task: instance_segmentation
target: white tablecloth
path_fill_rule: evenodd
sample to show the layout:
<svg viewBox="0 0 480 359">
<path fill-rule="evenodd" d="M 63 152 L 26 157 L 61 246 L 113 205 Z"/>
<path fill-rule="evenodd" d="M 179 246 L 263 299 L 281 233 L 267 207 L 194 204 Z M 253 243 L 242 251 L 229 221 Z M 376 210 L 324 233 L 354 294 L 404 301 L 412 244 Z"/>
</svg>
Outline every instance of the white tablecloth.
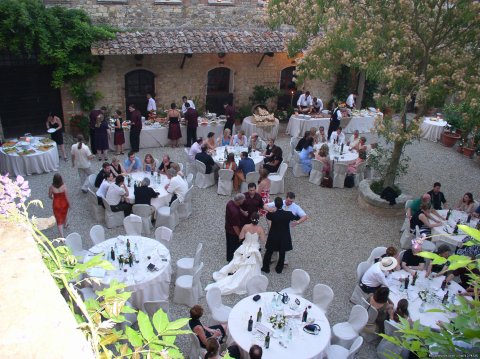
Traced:
<svg viewBox="0 0 480 359">
<path fill-rule="evenodd" d="M 221 169 L 223 168 L 224 160 L 224 154 L 225 146 L 217 147 L 216 152 L 212 157 Z M 259 151 L 252 151 L 251 156 L 250 156 L 254 162 L 256 171 L 259 170 L 263 162 L 264 158 Z M 234 152 L 238 152 L 238 155 L 235 156 L 235 159 L 237 166 L 240 159 L 240 153 L 243 151 L 248 151 L 248 147 L 239 147 L 235 148 L 234 146 L 227 146 L 227 150 L 229 153 Z"/>
<path fill-rule="evenodd" d="M 169 294 L 169 285 L 172 273 L 170 253 L 166 247 L 155 240 L 146 237 L 136 236 L 117 236 L 119 237 L 109 239 L 93 247 L 89 250 L 93 254 L 88 254 L 83 261 L 87 262 L 94 255 L 102 252 L 106 253 L 105 258 L 112 262 L 116 270 L 104 272 L 104 270 L 96 268 L 89 270 L 89 275 L 100 278 L 101 285 L 93 288 L 96 290 L 100 290 L 114 279 L 127 284 L 126 291 L 131 291 L 132 295 L 129 300 L 134 307 L 143 310 L 143 303 L 147 301 L 162 300 L 168 300 Z M 125 271 L 119 268 L 118 258 L 120 254 L 126 255 L 126 245 L 127 237 L 130 241 L 131 245 L 131 250 L 135 250 L 135 243 L 138 247 L 138 253 L 135 251 L 135 256 L 139 263 L 134 263 L 132 267 L 127 264 L 122 267 L 128 271 Z M 110 256 L 111 248 L 117 245 L 116 258 L 113 262 Z M 154 264 L 158 271 L 150 271 L 146 268 L 150 263 Z M 147 256 L 151 257 L 149 260 Z"/>
<path fill-rule="evenodd" d="M 289 120 L 286 132 L 293 137 L 302 137 L 304 133 L 314 127 L 324 126 L 326 132 L 329 126 L 330 118 L 313 118 L 307 115 L 292 115 Z M 345 133 L 353 133 L 356 129 L 361 133 L 369 133 L 374 127 L 374 116 L 366 116 L 364 117 L 358 116 L 347 118 L 342 118 L 340 126 L 342 126 Z"/>
<path fill-rule="evenodd" d="M 32 137 L 30 148 L 35 150 L 35 153 L 23 156 L 13 153 L 8 154 L 3 151 L 3 148 L 0 148 L 0 173 L 4 174 L 8 173 L 16 176 L 20 175 L 23 176 L 48 172 L 57 171 L 59 164 L 58 152 L 56 143 L 52 141 L 49 145 L 53 145 L 53 147 L 46 151 L 41 151 L 36 149 L 35 146 L 39 146 L 43 144 L 38 141 L 43 137 Z"/>
<path fill-rule="evenodd" d="M 444 131 L 444 128 L 447 124 L 447 122 L 442 120 L 438 121 L 433 121 L 426 117 L 421 125 L 421 138 L 434 142 L 436 142 L 440 140 L 441 136 Z"/>
<path fill-rule="evenodd" d="M 292 322 L 293 334 L 293 339 L 291 343 L 287 344 L 287 348 L 280 346 L 278 337 L 272 337 L 272 335 L 276 335 L 273 330 L 270 330 L 271 341 L 269 349 L 263 349 L 263 354 L 262 358 L 269 359 L 301 359 L 322 358 L 324 351 L 329 344 L 331 335 L 331 331 L 329 322 L 322 310 L 307 300 L 297 295 L 290 295 L 290 303 L 293 303 L 297 297 L 301 303 L 296 314 L 300 315 L 288 320 Z M 254 322 L 261 306 L 263 314 L 261 323 L 271 329 L 271 325 L 268 321 L 269 316 L 273 312 L 271 304 L 274 292 L 261 293 L 261 300 L 254 302 L 251 295 L 243 299 L 234 306 L 230 314 L 228 321 L 228 326 L 231 337 L 239 346 L 243 351 L 248 353 L 248 351 L 253 344 L 264 346 L 264 336 L 254 328 L 252 332 L 247 332 L 248 321 L 251 315 Z M 301 323 L 301 315 L 307 306 L 310 306 L 308 317 L 313 319 L 321 328 L 319 335 L 311 335 L 303 331 L 303 327 L 306 323 Z M 282 307 L 281 311 L 293 312 L 291 311 L 288 304 Z"/>
<path fill-rule="evenodd" d="M 169 145 L 170 141 L 168 138 L 168 126 L 164 127 L 148 126 L 144 124 L 140 134 L 140 148 L 150 148 L 161 147 Z M 202 137 L 206 139 L 209 132 L 215 132 L 215 138 L 220 137 L 223 133 L 224 123 L 217 123 L 214 125 L 209 124 L 207 125 L 199 125 L 197 129 L 197 137 Z M 186 126 L 181 125 L 182 138 L 179 140 L 179 144 L 186 145 L 187 134 L 187 130 Z M 129 130 L 124 130 L 125 142 L 122 148 L 126 149 L 130 149 L 130 134 Z M 114 131 L 112 130 L 110 134 L 109 143 L 109 147 L 111 150 L 115 150 L 114 139 Z"/>
<path fill-rule="evenodd" d="M 466 234 L 460 230 L 458 235 L 454 235 L 452 234 L 457 221 L 460 220 L 461 224 L 465 224 L 468 214 L 462 211 L 452 210 L 452 212 L 448 222 L 444 221 L 442 226 L 432 228 L 432 241 L 436 243 L 437 247 L 443 243 L 448 244 L 452 249 L 460 245 L 462 241 L 466 236 Z M 468 225 L 475 228 L 477 223 L 478 223 L 478 219 L 472 218 L 470 223 Z M 438 210 L 437 212 L 444 217 L 446 217 L 448 210 Z"/>
<path fill-rule="evenodd" d="M 278 134 L 279 124 L 279 120 L 275 118 L 275 125 L 266 127 L 260 126 L 256 126 L 258 125 L 252 123 L 252 116 L 244 118 L 241 129 L 244 131 L 247 138 L 250 138 L 251 134 L 255 132 L 259 135 L 259 137 L 265 140 L 272 139 L 270 138 L 276 139 Z"/>
<path fill-rule="evenodd" d="M 330 143 L 328 143 L 330 160 L 333 161 L 348 164 L 354 162 L 359 156 L 358 152 L 354 150 L 350 150 L 350 148 L 346 145 L 344 145 L 344 150 L 342 155 L 340 155 L 340 151 L 338 147 L 336 147 Z M 317 150 L 321 148 L 321 146 L 325 143 L 319 143 L 314 145 L 314 149 Z"/>
<path fill-rule="evenodd" d="M 129 175 L 133 178 L 129 187 L 128 184 L 128 180 L 124 181 L 128 185 L 129 195 L 126 199 L 127 202 L 133 204 L 135 203 L 134 190 L 134 181 L 140 182 L 146 177 L 150 179 L 150 185 L 155 191 L 159 193 L 159 197 L 151 199 L 151 205 L 158 209 L 159 207 L 168 206 L 171 199 L 171 194 L 166 191 L 165 187 L 170 181 L 167 176 L 163 175 L 163 174 L 158 177 L 152 177 L 149 172 L 133 172 Z M 160 183 L 157 183 L 159 177 Z"/>
<path fill-rule="evenodd" d="M 425 277 L 425 271 L 420 271 L 415 286 L 411 285 L 412 279 L 411 275 L 403 270 L 391 273 L 387 279 L 390 291 L 389 299 L 393 302 L 396 307 L 399 300 L 403 298 L 408 299 L 409 305 L 408 310 L 413 321 L 419 320 L 422 325 L 436 329 L 438 329 L 437 321 L 448 322 L 449 318 L 454 317 L 454 313 L 425 312 L 430 309 L 443 309 L 441 301 L 447 290 L 449 291 L 449 300 L 451 299 L 450 296 L 464 290 L 459 284 L 453 281 L 447 287 L 445 291 L 440 289 L 445 276 L 441 276 L 430 280 Z M 436 297 L 432 303 L 425 303 L 424 312 L 420 313 L 420 308 L 422 301 L 417 293 L 428 288 Z M 400 283 L 399 278 L 405 278 L 410 275 L 410 284 L 407 291 L 400 291 Z"/>
</svg>

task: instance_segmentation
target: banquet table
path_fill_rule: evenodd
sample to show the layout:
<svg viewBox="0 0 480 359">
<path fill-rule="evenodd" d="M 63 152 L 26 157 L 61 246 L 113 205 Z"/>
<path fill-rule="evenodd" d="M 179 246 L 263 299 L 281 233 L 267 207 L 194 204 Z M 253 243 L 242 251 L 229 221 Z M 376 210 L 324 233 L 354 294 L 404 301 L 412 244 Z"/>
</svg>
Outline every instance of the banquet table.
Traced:
<svg viewBox="0 0 480 359">
<path fill-rule="evenodd" d="M 445 276 L 441 276 L 431 279 L 425 277 L 425 271 L 418 271 L 418 277 L 415 286 L 411 286 L 412 280 L 412 275 L 403 270 L 392 272 L 387 278 L 387 281 L 390 292 L 389 299 L 393 302 L 396 307 L 399 300 L 403 298 L 408 299 L 409 304 L 408 308 L 410 316 L 413 321 L 419 320 L 421 325 L 435 329 L 439 329 L 436 321 L 448 322 L 449 318 L 453 318 L 455 314 L 451 312 L 442 313 L 438 312 L 427 312 L 427 310 L 434 309 L 443 309 L 442 299 L 447 291 L 449 292 L 449 303 L 456 302 L 456 295 L 459 291 L 464 292 L 464 290 L 456 281 L 451 281 L 444 291 L 440 288 Z M 423 302 L 418 293 L 427 289 L 432 295 L 428 303 L 424 303 L 422 309 L 421 307 Z M 400 278 L 405 278 L 410 275 L 410 283 L 408 290 L 400 289 Z"/>
<path fill-rule="evenodd" d="M 235 153 L 235 161 L 238 166 L 240 158 L 240 153 L 244 151 L 248 151 L 248 148 L 239 146 L 238 147 L 232 146 L 221 146 L 216 148 L 216 150 L 212 157 L 217 165 L 222 169 L 224 162 L 224 155 L 225 147 L 227 147 L 227 150 L 230 154 L 231 152 Z M 261 152 L 255 150 L 250 153 L 249 157 L 254 161 L 255 165 L 255 171 L 259 171 L 265 157 L 261 155 Z"/>
<path fill-rule="evenodd" d="M 4 143 L 4 147 L 0 147 L 0 173 L 4 174 L 9 173 L 10 175 L 14 174 L 16 176 L 20 175 L 23 176 L 55 171 L 59 168 L 59 157 L 56 143 L 48 139 L 44 139 L 45 143 L 40 142 L 44 137 L 31 137 L 30 142 L 20 141 L 16 142 L 16 145 L 8 147 Z M 30 154 L 18 154 L 24 149 L 35 151 Z M 45 146 L 42 150 L 42 145 L 52 146 L 47 149 Z M 17 140 L 10 140 L 5 142 L 8 144 L 10 142 L 14 142 Z M 14 149 L 18 151 L 13 151 Z"/>
<path fill-rule="evenodd" d="M 130 302 L 135 308 L 143 310 L 143 303 L 147 301 L 164 300 L 168 300 L 169 294 L 169 287 L 172 271 L 170 254 L 167 248 L 156 240 L 145 237 L 128 235 L 130 236 L 120 236 L 106 240 L 96 245 L 90 249 L 84 259 L 84 264 L 96 254 L 105 253 L 104 259 L 111 261 L 115 269 L 110 271 L 106 271 L 102 268 L 96 267 L 89 269 L 86 273 L 91 277 L 95 277 L 99 279 L 100 284 L 95 284 L 93 290 L 100 290 L 109 285 L 114 279 L 127 285 L 125 291 L 132 291 Z M 127 253 L 126 243 L 128 238 L 131 245 L 130 249 L 134 251 L 136 260 L 140 263 L 133 263 L 132 268 L 127 264 L 123 264 L 123 269 L 120 268 L 118 258 L 121 254 L 125 256 Z M 110 256 L 111 248 L 114 248 L 116 257 L 115 261 L 112 261 Z M 156 271 L 151 271 L 147 269 L 150 263 L 154 265 L 158 270 Z"/>
<path fill-rule="evenodd" d="M 425 139 L 429 141 L 436 142 L 440 140 L 441 136 L 444 131 L 444 127 L 449 123 L 443 120 L 436 120 L 436 118 L 425 117 L 423 122 L 421 125 L 421 138 Z"/>
<path fill-rule="evenodd" d="M 171 199 L 171 194 L 166 191 L 165 187 L 170 181 L 167 176 L 162 174 L 152 177 L 150 172 L 133 172 L 128 175 L 132 178 L 130 186 L 128 186 L 129 194 L 130 195 L 126 198 L 126 202 L 134 204 L 135 203 L 134 190 L 134 182 L 140 182 L 146 177 L 150 179 L 150 185 L 155 191 L 159 193 L 158 198 L 151 198 L 151 205 L 158 209 L 159 207 L 168 206 Z M 124 182 L 128 185 L 128 181 Z"/>
<path fill-rule="evenodd" d="M 323 357 L 323 352 L 329 344 L 331 336 L 330 324 L 323 311 L 309 301 L 297 295 L 291 295 L 289 304 L 280 304 L 277 310 L 273 308 L 272 298 L 277 293 L 271 292 L 260 293 L 261 299 L 256 302 L 252 300 L 253 296 L 249 296 L 241 300 L 233 307 L 228 320 L 228 326 L 231 337 L 242 350 L 242 357 L 248 358 L 248 352 L 253 343 L 263 347 L 263 359 L 315 359 Z M 270 314 L 285 314 L 288 319 L 287 328 L 292 327 L 292 341 L 288 342 L 286 335 L 274 330 L 269 320 Z M 258 329 L 255 322 L 253 332 L 247 332 L 248 321 L 250 317 L 255 321 L 260 306 L 262 310 L 262 317 L 261 324 L 270 334 L 270 345 L 268 349 L 264 348 L 264 335 Z M 313 322 L 319 325 L 321 329 L 319 335 L 312 335 L 303 331 L 303 326 L 308 323 L 301 323 L 301 315 L 308 305 L 308 317 Z M 291 310 L 296 298 L 301 302 L 297 309 Z M 287 344 L 284 348 L 280 343 Z"/>
<path fill-rule="evenodd" d="M 249 139 L 252 133 L 257 133 L 260 138 L 268 140 L 269 139 L 276 139 L 278 134 L 279 126 L 279 120 L 275 119 L 274 125 L 270 126 L 258 126 L 252 122 L 252 116 L 250 116 L 245 118 L 244 117 L 241 128 Z"/>
<path fill-rule="evenodd" d="M 341 156 L 340 153 L 339 149 L 332 144 L 331 143 L 327 143 L 329 148 L 329 152 L 330 160 L 336 162 L 348 164 L 354 162 L 359 156 L 358 152 L 354 150 L 352 150 L 346 145 L 344 146 L 344 150 Z M 314 145 L 314 149 L 316 150 L 320 149 L 323 144 L 326 144 L 324 143 L 319 143 Z"/>
<path fill-rule="evenodd" d="M 464 212 L 456 210 L 452 210 L 451 216 L 448 221 L 443 221 L 443 225 L 438 227 L 433 227 L 431 232 L 433 236 L 432 241 L 438 246 L 444 243 L 448 245 L 453 249 L 461 244 L 466 235 L 460 228 L 457 235 L 452 234 L 457 221 L 460 220 L 461 224 L 465 224 L 471 227 L 475 228 L 479 220 L 474 218 L 472 218 L 469 224 L 466 224 L 468 214 Z M 441 216 L 446 217 L 448 210 L 439 210 L 437 211 Z"/>
</svg>

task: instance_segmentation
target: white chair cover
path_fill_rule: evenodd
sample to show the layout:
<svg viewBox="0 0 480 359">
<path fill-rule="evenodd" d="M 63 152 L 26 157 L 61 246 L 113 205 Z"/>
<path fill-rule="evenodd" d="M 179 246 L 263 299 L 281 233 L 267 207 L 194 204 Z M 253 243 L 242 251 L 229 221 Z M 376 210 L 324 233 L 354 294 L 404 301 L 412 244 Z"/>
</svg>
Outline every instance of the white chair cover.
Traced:
<svg viewBox="0 0 480 359">
<path fill-rule="evenodd" d="M 333 291 L 328 285 L 322 284 L 316 284 L 313 289 L 312 302 L 315 304 L 326 313 L 327 313 L 329 305 L 330 305 L 333 300 L 334 296 L 334 292 Z"/>
<path fill-rule="evenodd" d="M 162 309 L 167 315 L 168 318 L 169 314 L 169 302 L 165 300 L 160 300 L 156 301 L 147 301 L 143 303 L 144 311 L 151 317 L 160 309 Z"/>
<path fill-rule="evenodd" d="M 282 292 L 287 293 L 302 295 L 308 286 L 310 282 L 310 278 L 309 274 L 305 271 L 301 269 L 296 269 L 292 271 L 291 282 L 291 287 L 283 289 Z"/>
<path fill-rule="evenodd" d="M 409 231 L 410 229 L 410 223 L 409 219 L 407 215 L 407 211 L 413 201 L 414 200 L 407 200 L 405 203 L 405 213 L 406 213 L 404 222 L 401 229 L 400 228 L 400 232 L 404 232 L 405 230 Z"/>
<path fill-rule="evenodd" d="M 215 175 L 213 171 L 209 174 L 206 174 L 206 167 L 204 163 L 200 161 L 196 160 L 196 166 L 197 172 L 195 180 L 195 185 L 200 188 L 207 188 L 214 185 L 215 183 Z"/>
<path fill-rule="evenodd" d="M 183 163 L 179 162 L 178 163 L 179 167 L 181 172 L 183 172 L 184 167 Z"/>
<path fill-rule="evenodd" d="M 320 185 L 323 175 L 322 170 L 323 172 L 323 169 L 324 163 L 318 160 L 314 159 L 312 159 L 312 169 L 310 173 L 309 182 L 318 185 Z"/>
<path fill-rule="evenodd" d="M 233 183 L 232 178 L 233 180 L 234 171 L 229 169 L 220 169 L 219 172 L 217 194 L 229 196 L 231 195 L 233 188 Z"/>
<path fill-rule="evenodd" d="M 105 211 L 103 207 L 98 204 L 98 199 L 95 192 L 90 188 L 88 188 L 88 192 L 87 194 L 88 198 L 91 208 L 91 213 L 95 222 L 101 223 L 105 221 Z"/>
<path fill-rule="evenodd" d="M 247 294 L 248 296 L 260 293 L 266 292 L 267 290 L 268 285 L 269 281 L 267 277 L 263 275 L 259 274 L 261 275 L 256 275 L 252 277 L 247 281 L 246 286 Z"/>
<path fill-rule="evenodd" d="M 368 269 L 371 265 L 369 262 L 365 261 L 358 264 L 356 274 L 356 281 L 355 285 L 354 290 L 350 299 L 350 303 L 351 302 L 355 304 L 361 304 L 363 298 L 366 298 L 367 294 L 363 292 L 364 291 L 360 288 L 359 283 L 364 274 Z"/>
<path fill-rule="evenodd" d="M 364 328 L 367 323 L 368 319 L 368 315 L 367 311 L 362 305 L 356 305 L 352 308 L 348 322 L 344 322 L 335 324 L 332 328 L 332 337 L 331 342 L 342 346 L 346 348 L 351 346 L 355 340 L 359 335 L 360 331 Z"/>
<path fill-rule="evenodd" d="M 167 227 L 161 226 L 155 229 L 155 239 L 161 243 L 168 249 L 169 249 L 171 241 L 173 235 L 173 231 Z"/>
<path fill-rule="evenodd" d="M 179 200 L 177 199 L 172 202 L 170 207 L 166 206 L 158 208 L 156 212 L 156 220 L 155 227 L 164 226 L 174 230 L 176 226 L 179 222 L 178 216 L 178 212 Z"/>
<path fill-rule="evenodd" d="M 400 241 L 400 247 L 403 249 L 410 249 L 412 244 L 411 241 L 415 236 L 410 232 L 410 226 L 408 226 L 407 230 L 404 230 L 401 236 Z"/>
<path fill-rule="evenodd" d="M 379 358 L 383 359 L 387 359 L 391 358 L 391 354 L 394 353 L 400 355 L 403 359 L 407 359 L 409 356 L 409 351 L 392 343 L 383 338 L 377 347 L 377 354 Z M 385 334 L 400 339 L 401 333 L 397 330 L 399 330 L 398 324 L 389 320 L 385 320 L 384 324 L 385 330 Z"/>
<path fill-rule="evenodd" d="M 178 260 L 176 264 L 177 266 L 177 277 L 179 277 L 183 275 L 193 275 L 194 271 L 194 267 L 195 269 L 199 264 L 201 259 L 201 255 L 203 247 L 203 243 L 198 243 L 197 246 L 194 256 L 195 257 L 185 257 Z"/>
<path fill-rule="evenodd" d="M 192 334 L 187 334 L 190 336 L 191 342 L 191 346 L 189 358 L 197 359 L 200 358 L 204 358 L 204 356 L 206 352 L 206 350 L 201 347 L 200 342 L 198 338 L 195 333 L 190 333 Z"/>
<path fill-rule="evenodd" d="M 300 162 L 299 153 L 296 151 L 294 151 L 293 156 L 293 161 L 295 162 L 292 166 L 292 172 L 294 177 L 305 177 L 309 176 L 309 174 L 303 171 L 303 167 Z"/>
<path fill-rule="evenodd" d="M 253 183 L 257 184 L 260 176 L 258 171 L 253 171 L 255 172 L 251 172 L 247 173 L 245 181 L 241 183 L 240 192 L 244 193 L 248 191 L 248 185 L 249 183 Z"/>
<path fill-rule="evenodd" d="M 189 308 L 198 303 L 199 299 L 203 293 L 203 288 L 200 281 L 200 276 L 204 265 L 202 261 L 195 271 L 195 273 L 193 276 L 189 275 L 183 275 L 177 278 L 175 284 L 173 302 L 178 304 L 182 304 L 187 305 Z"/>
<path fill-rule="evenodd" d="M 179 219 L 181 219 L 188 218 L 192 213 L 192 202 L 193 190 L 193 186 L 189 186 L 189 189 L 186 194 L 183 202 L 179 204 L 178 209 L 178 215 Z"/>
<path fill-rule="evenodd" d="M 333 187 L 338 188 L 344 188 L 344 184 L 348 165 L 347 164 L 335 162 L 334 167 Z"/>
<path fill-rule="evenodd" d="M 365 178 L 365 173 L 367 162 L 363 162 L 359 164 L 358 163 L 356 174 L 354 178 L 355 187 L 358 187 L 360 182 L 364 180 Z"/>
<path fill-rule="evenodd" d="M 284 176 L 288 168 L 288 165 L 284 162 L 280 165 L 278 174 L 269 174 L 268 178 L 269 178 L 271 182 L 270 193 L 271 195 L 285 192 L 284 187 Z"/>
<path fill-rule="evenodd" d="M 355 339 L 351 346 L 349 350 L 339 345 L 331 345 L 327 348 L 326 353 L 328 359 L 354 359 L 356 354 L 362 346 L 363 342 L 363 338 L 360 336 Z"/>
<path fill-rule="evenodd" d="M 152 216 L 154 212 L 155 214 L 155 209 L 153 206 L 146 204 L 137 204 L 132 206 L 132 213 L 142 218 L 142 233 L 149 235 L 151 233 L 152 225 Z"/>
<path fill-rule="evenodd" d="M 232 308 L 227 306 L 222 303 L 221 291 L 218 287 L 214 286 L 207 291 L 206 296 L 206 301 L 211 313 L 211 320 L 212 318 L 211 324 L 223 324 L 228 322 L 228 318 L 232 309 Z"/>
<path fill-rule="evenodd" d="M 301 138 L 296 137 L 292 137 L 290 141 L 290 149 L 288 161 L 289 162 L 288 167 L 292 167 L 298 162 L 295 162 L 294 154 L 296 151 L 295 149 L 300 139 Z"/>
<path fill-rule="evenodd" d="M 194 177 L 193 173 L 189 173 L 186 178 L 187 184 L 189 188 L 192 187 Z"/>
<path fill-rule="evenodd" d="M 387 247 L 377 247 L 373 249 L 367 261 L 370 265 L 374 263 L 376 258 L 379 258 L 386 253 Z"/>
<path fill-rule="evenodd" d="M 95 225 L 91 227 L 90 232 L 90 237 L 94 245 L 96 245 L 104 241 L 105 241 L 105 231 L 103 226 L 99 225 Z"/>
<path fill-rule="evenodd" d="M 70 233 L 65 239 L 65 243 L 67 246 L 75 256 L 83 258 L 85 256 L 86 252 L 83 248 L 82 239 L 79 233 L 73 232 L 75 233 Z"/>
<path fill-rule="evenodd" d="M 103 198 L 102 200 L 105 208 L 105 219 L 106 227 L 110 229 L 113 228 L 123 225 L 124 213 L 123 211 L 116 212 L 112 212 L 110 206 L 107 201 Z"/>
<path fill-rule="evenodd" d="M 363 328 L 362 332 L 362 336 L 368 341 L 366 342 L 371 342 L 375 340 L 377 340 L 378 337 L 376 333 L 377 328 L 376 324 L 376 320 L 378 316 L 378 312 L 377 309 L 370 305 L 370 303 L 364 298 L 362 298 L 362 300 L 361 305 L 367 310 L 368 316 L 367 325 Z"/>
<path fill-rule="evenodd" d="M 143 224 L 142 223 L 142 219 L 141 217 L 134 214 L 132 214 L 124 218 L 123 223 L 125 231 L 127 235 L 133 235 L 140 236 L 142 231 Z"/>
<path fill-rule="evenodd" d="M 95 186 L 96 174 L 91 174 L 88 176 L 89 188 L 92 189 L 94 192 L 96 188 Z"/>
</svg>

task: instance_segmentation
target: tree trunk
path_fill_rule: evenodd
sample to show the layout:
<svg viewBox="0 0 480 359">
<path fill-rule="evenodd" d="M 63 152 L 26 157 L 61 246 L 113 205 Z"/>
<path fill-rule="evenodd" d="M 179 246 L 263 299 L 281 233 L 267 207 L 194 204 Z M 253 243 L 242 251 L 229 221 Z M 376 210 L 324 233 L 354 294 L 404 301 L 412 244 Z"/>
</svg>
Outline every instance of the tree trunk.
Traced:
<svg viewBox="0 0 480 359">
<path fill-rule="evenodd" d="M 359 76 L 357 89 L 356 108 L 356 109 L 360 110 L 362 105 L 364 95 L 364 91 L 366 76 L 365 71 L 360 71 Z"/>
<path fill-rule="evenodd" d="M 389 186 L 391 187 L 395 182 L 397 169 L 400 162 L 401 157 L 405 143 L 404 141 L 395 141 L 394 144 L 392 154 L 389 165 L 387 169 L 383 184 L 384 188 Z"/>
</svg>

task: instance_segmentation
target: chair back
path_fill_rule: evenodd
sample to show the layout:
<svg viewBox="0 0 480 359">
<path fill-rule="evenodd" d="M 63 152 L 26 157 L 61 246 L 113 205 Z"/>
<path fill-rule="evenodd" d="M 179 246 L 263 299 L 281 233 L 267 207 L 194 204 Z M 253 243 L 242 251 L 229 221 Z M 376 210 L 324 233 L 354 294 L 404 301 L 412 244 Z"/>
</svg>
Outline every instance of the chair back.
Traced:
<svg viewBox="0 0 480 359">
<path fill-rule="evenodd" d="M 337 175 L 345 175 L 347 171 L 348 165 L 344 163 L 335 162 L 334 167 L 334 174 Z"/>
<path fill-rule="evenodd" d="M 143 307 L 145 312 L 151 317 L 160 309 L 162 309 L 167 315 L 168 317 L 169 311 L 169 302 L 164 300 L 159 300 L 157 301 L 148 301 L 144 302 Z"/>
<path fill-rule="evenodd" d="M 134 204 L 132 208 L 132 213 L 143 218 L 150 218 L 153 213 L 155 212 L 155 208 L 153 206 L 146 204 Z"/>
<path fill-rule="evenodd" d="M 398 330 L 400 329 L 397 324 L 391 320 L 385 320 L 384 323 L 384 330 L 386 335 L 397 337 L 397 338 L 402 336 L 401 332 Z"/>
<path fill-rule="evenodd" d="M 179 199 L 175 199 L 170 206 L 170 216 L 175 215 L 178 210 L 180 203 Z"/>
<path fill-rule="evenodd" d="M 282 162 L 280 166 L 278 171 L 278 175 L 283 178 L 288 168 L 288 164 L 284 162 Z"/>
<path fill-rule="evenodd" d="M 178 161 L 178 165 L 181 172 L 183 172 L 184 167 L 183 163 L 179 162 Z"/>
<path fill-rule="evenodd" d="M 359 282 L 365 273 L 369 268 L 372 265 L 366 261 L 359 263 L 357 267 L 357 282 Z"/>
<path fill-rule="evenodd" d="M 187 176 L 186 180 L 189 188 L 191 188 L 193 183 L 193 179 L 194 177 L 193 173 L 189 173 Z"/>
<path fill-rule="evenodd" d="M 410 207 L 412 202 L 414 201 L 410 199 L 406 201 L 405 204 L 405 210 L 406 210 Z"/>
<path fill-rule="evenodd" d="M 358 351 L 359 351 L 363 343 L 364 339 L 362 336 L 358 336 L 352 344 L 349 350 L 349 355 L 348 353 L 347 359 L 353 359 Z"/>
<path fill-rule="evenodd" d="M 401 251 L 400 252 L 398 256 L 398 262 L 401 267 L 402 259 L 403 261 L 403 256 L 406 250 L 405 249 Z"/>
<path fill-rule="evenodd" d="M 98 175 L 94 174 L 90 174 L 88 177 L 88 179 L 89 185 L 92 190 L 96 188 L 95 185 L 96 176 Z"/>
<path fill-rule="evenodd" d="M 196 251 L 194 256 L 193 267 L 194 269 L 198 267 L 200 265 L 201 255 L 203 248 L 203 243 L 199 242 L 197 245 Z"/>
<path fill-rule="evenodd" d="M 232 181 L 234 173 L 234 171 L 230 169 L 220 169 L 218 173 L 219 177 L 219 181 Z"/>
<path fill-rule="evenodd" d="M 380 257 L 386 253 L 386 247 L 377 247 L 373 249 L 368 259 L 367 260 L 368 263 L 373 264 L 375 259 Z"/>
<path fill-rule="evenodd" d="M 109 214 L 113 214 L 113 213 L 110 206 L 104 197 L 103 199 L 102 197 L 102 201 L 104 205 L 105 211 Z"/>
<path fill-rule="evenodd" d="M 292 137 L 290 141 L 291 153 L 292 157 L 295 151 L 296 153 L 296 150 L 295 149 L 297 145 L 300 140 L 300 138 L 296 137 Z"/>
<path fill-rule="evenodd" d="M 303 293 L 306 289 L 308 286 L 310 282 L 310 278 L 309 274 L 305 271 L 301 269 L 296 269 L 292 272 L 291 281 L 291 288 L 293 288 L 294 289 L 296 293 Z"/>
<path fill-rule="evenodd" d="M 317 170 L 315 171 L 321 172 L 323 171 L 324 163 L 321 161 L 314 159 L 312 159 L 312 170 Z"/>
<path fill-rule="evenodd" d="M 80 234 L 79 234 L 75 232 L 74 233 L 70 233 L 65 239 L 65 241 L 66 245 L 70 248 L 71 252 L 76 256 L 80 256 L 83 249 L 82 240 Z"/>
<path fill-rule="evenodd" d="M 167 248 L 169 249 L 169 248 L 173 234 L 173 231 L 167 227 L 161 226 L 155 229 L 155 239 L 161 243 Z"/>
<path fill-rule="evenodd" d="M 196 168 L 199 173 L 206 174 L 206 165 L 202 162 L 198 160 L 194 160 L 197 162 L 195 162 L 196 164 Z"/>
<path fill-rule="evenodd" d="M 371 305 L 363 296 L 361 299 L 361 304 L 367 311 L 368 315 L 368 319 L 367 323 L 370 324 L 375 324 L 378 314 L 378 310 L 372 306 Z"/>
<path fill-rule="evenodd" d="M 184 200 L 183 204 L 184 203 L 186 203 L 191 202 L 193 194 L 193 187 L 191 186 L 189 186 L 189 188 L 185 195 Z"/>
<path fill-rule="evenodd" d="M 357 165 L 356 176 L 358 177 L 358 181 L 360 182 L 364 179 L 364 175 L 367 163 L 368 162 L 364 161 Z"/>
<path fill-rule="evenodd" d="M 368 321 L 369 316 L 367 311 L 363 306 L 359 305 L 355 305 L 352 309 L 349 318 L 348 322 L 352 327 L 355 332 L 358 333 L 364 328 Z"/>
<path fill-rule="evenodd" d="M 258 171 L 253 171 L 255 172 L 251 172 L 247 173 L 245 180 L 248 186 L 249 183 L 253 183 L 257 184 L 260 176 Z"/>
<path fill-rule="evenodd" d="M 293 160 L 295 163 L 299 163 L 300 161 L 299 152 L 295 151 L 293 151 L 292 156 Z"/>
<path fill-rule="evenodd" d="M 201 291 L 201 288 L 198 288 L 200 284 L 200 280 L 201 272 L 204 266 L 204 264 L 202 261 L 196 270 L 195 270 L 192 281 L 192 288 L 194 293 L 197 293 Z"/>
<path fill-rule="evenodd" d="M 96 193 L 90 188 L 88 188 L 88 195 L 89 201 L 90 201 L 92 205 L 94 205 L 98 206 L 98 199 Z"/>
<path fill-rule="evenodd" d="M 323 284 L 316 284 L 313 289 L 313 291 L 312 302 L 322 309 L 325 312 L 327 312 L 328 308 L 334 297 L 334 293 L 332 289 L 327 285 Z"/>
<path fill-rule="evenodd" d="M 420 238 L 420 229 L 418 225 L 416 225 L 415 228 L 415 232 L 416 238 Z"/>
<path fill-rule="evenodd" d="M 217 309 L 219 309 L 223 306 L 221 294 L 221 290 L 217 287 L 213 286 L 207 291 L 206 295 L 206 299 L 208 306 L 213 313 Z"/>
<path fill-rule="evenodd" d="M 246 286 L 247 294 L 248 296 L 260 293 L 266 292 L 267 290 L 268 285 L 269 281 L 267 277 L 264 275 L 260 274 L 252 277 L 247 281 Z"/>
<path fill-rule="evenodd" d="M 96 245 L 104 241 L 105 241 L 105 231 L 103 226 L 99 225 L 94 225 L 90 230 L 90 237 L 95 246 Z"/>
<path fill-rule="evenodd" d="M 123 222 L 124 228 L 126 232 L 127 235 L 141 235 L 142 229 L 142 219 L 140 216 L 133 214 L 130 215 L 124 218 Z"/>
</svg>

